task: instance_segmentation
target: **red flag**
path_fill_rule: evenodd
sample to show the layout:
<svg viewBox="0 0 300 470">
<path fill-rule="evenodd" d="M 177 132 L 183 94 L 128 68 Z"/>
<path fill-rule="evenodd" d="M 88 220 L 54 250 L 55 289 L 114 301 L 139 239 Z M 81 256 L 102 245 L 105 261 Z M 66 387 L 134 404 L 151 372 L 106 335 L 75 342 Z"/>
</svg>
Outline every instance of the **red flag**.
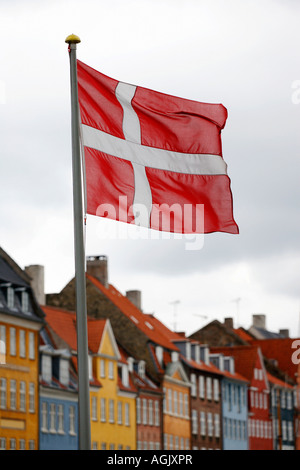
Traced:
<svg viewBox="0 0 300 470">
<path fill-rule="evenodd" d="M 233 218 L 232 197 L 226 163 L 222 156 L 221 133 L 227 118 L 227 110 L 223 105 L 201 103 L 161 93 L 115 80 L 104 75 L 81 62 L 77 60 L 79 105 L 81 118 L 82 142 L 84 146 L 87 202 L 87 213 L 163 231 L 182 233 L 204 233 L 217 232 L 238 233 L 238 227 Z"/>
</svg>

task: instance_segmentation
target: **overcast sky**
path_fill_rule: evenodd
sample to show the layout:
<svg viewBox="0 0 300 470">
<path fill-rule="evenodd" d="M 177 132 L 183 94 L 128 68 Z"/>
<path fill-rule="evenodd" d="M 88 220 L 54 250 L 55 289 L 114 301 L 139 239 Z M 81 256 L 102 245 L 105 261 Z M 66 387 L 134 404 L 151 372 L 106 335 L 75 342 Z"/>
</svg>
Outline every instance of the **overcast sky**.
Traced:
<svg viewBox="0 0 300 470">
<path fill-rule="evenodd" d="M 300 289 L 300 219 L 299 215 L 300 135 L 299 2 L 290 0 L 84 0 L 49 0 L 45 1 L 9 0 L 0 3 L 0 113 L 1 163 L 0 180 L 1 202 L 0 206 L 1 228 L 0 244 L 21 267 L 31 264 L 45 265 L 45 292 L 59 292 L 74 275 L 72 169 L 70 115 L 69 59 L 65 39 L 71 32 L 82 38 L 76 52 L 79 59 L 112 78 L 197 101 L 223 104 L 228 109 L 228 120 L 222 134 L 223 155 L 228 167 L 234 203 L 234 215 L 240 229 L 240 235 L 212 234 L 196 239 L 151 239 L 131 228 L 123 234 L 118 223 L 90 216 L 87 221 L 87 255 L 108 255 L 110 282 L 123 293 L 130 289 L 142 289 L 142 307 L 145 312 L 154 313 L 169 326 L 191 333 L 211 320 L 232 316 L 237 324 L 249 328 L 253 312 L 267 315 L 267 328 L 273 331 L 288 327 L 292 336 L 299 335 Z M 178 300 L 177 309 L 172 303 Z"/>
</svg>

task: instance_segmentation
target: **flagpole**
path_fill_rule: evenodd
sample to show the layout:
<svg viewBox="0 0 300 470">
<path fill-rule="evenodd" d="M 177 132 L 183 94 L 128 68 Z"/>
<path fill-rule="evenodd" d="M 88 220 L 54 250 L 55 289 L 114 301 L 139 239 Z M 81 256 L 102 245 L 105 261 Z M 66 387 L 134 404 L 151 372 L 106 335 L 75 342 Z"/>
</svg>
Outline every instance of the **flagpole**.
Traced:
<svg viewBox="0 0 300 470">
<path fill-rule="evenodd" d="M 72 34 L 66 38 L 65 42 L 69 44 L 70 70 L 71 96 L 71 118 L 72 140 L 72 159 L 73 181 L 74 231 L 75 267 L 76 297 L 76 317 L 77 339 L 78 381 L 79 431 L 79 450 L 91 450 L 90 412 L 89 381 L 88 346 L 87 323 L 86 290 L 85 263 L 84 217 L 83 202 L 82 171 L 82 164 L 80 152 L 79 106 L 78 101 L 77 66 L 76 53 L 77 43 L 81 43 L 79 37 Z"/>
</svg>

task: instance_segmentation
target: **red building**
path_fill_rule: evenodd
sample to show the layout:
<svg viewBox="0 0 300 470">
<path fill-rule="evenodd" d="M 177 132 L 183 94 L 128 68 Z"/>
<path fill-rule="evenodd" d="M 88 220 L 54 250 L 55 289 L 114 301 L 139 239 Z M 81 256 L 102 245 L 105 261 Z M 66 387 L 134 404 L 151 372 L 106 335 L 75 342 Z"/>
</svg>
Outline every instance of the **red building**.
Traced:
<svg viewBox="0 0 300 470">
<path fill-rule="evenodd" d="M 246 346 L 235 346 L 218 348 L 211 348 L 211 352 L 220 352 L 234 357 L 236 371 L 249 380 L 248 398 L 248 441 L 249 450 L 273 450 L 273 441 L 272 422 L 270 410 L 270 390 L 263 358 L 260 348 L 256 346 L 244 345 Z"/>
</svg>

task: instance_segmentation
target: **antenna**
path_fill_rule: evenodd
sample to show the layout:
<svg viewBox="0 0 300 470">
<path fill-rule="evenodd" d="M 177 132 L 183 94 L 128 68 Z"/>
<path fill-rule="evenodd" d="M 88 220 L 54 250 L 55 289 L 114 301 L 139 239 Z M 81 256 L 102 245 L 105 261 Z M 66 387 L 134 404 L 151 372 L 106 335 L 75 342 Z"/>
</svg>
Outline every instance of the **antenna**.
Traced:
<svg viewBox="0 0 300 470">
<path fill-rule="evenodd" d="M 174 332 L 176 331 L 176 324 L 177 310 L 177 306 L 180 302 L 180 300 L 176 300 L 169 303 L 174 306 Z"/>
<path fill-rule="evenodd" d="M 238 328 L 239 326 L 239 319 L 240 307 L 239 309 L 241 298 L 239 297 L 231 301 L 236 303 L 237 310 L 236 315 L 236 322 Z"/>
</svg>

